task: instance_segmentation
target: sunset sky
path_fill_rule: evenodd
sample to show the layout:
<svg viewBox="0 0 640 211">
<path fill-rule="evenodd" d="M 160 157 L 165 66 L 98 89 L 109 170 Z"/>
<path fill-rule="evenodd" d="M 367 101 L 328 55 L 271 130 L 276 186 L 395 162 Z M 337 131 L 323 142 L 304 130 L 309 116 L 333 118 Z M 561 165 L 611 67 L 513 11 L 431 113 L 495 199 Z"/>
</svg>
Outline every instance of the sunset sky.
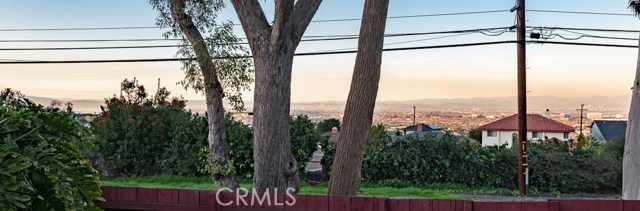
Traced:
<svg viewBox="0 0 640 211">
<path fill-rule="evenodd" d="M 454 98 L 516 96 L 516 44 L 500 45 L 393 52 L 384 52 L 378 100 L 406 100 L 430 98 Z M 528 87 L 532 95 L 574 96 L 579 97 L 598 95 L 612 96 L 629 95 L 636 65 L 637 49 L 530 44 L 528 48 Z M 178 62 L 157 63 L 0 65 L 0 87 L 11 87 L 31 96 L 80 99 L 101 99 L 118 92 L 120 80 L 136 77 L 154 93 L 158 77 L 175 94 L 192 100 L 205 99 L 191 90 L 186 91 L 175 83 L 184 78 Z M 1 0 L 0 13 L 0 29 L 154 26 L 157 14 L 145 0 L 73 0 L 59 1 L 41 0 L 19 1 Z M 355 54 L 295 57 L 292 84 L 292 102 L 346 100 L 349 89 Z M 387 21 L 387 33 L 409 33 L 512 26 L 515 19 L 515 13 L 503 12 L 484 14 L 394 19 Z M 174 58 L 176 49 L 171 48 L 150 49 L 89 50 L 67 51 L 0 51 L 0 61 L 13 60 L 64 60 L 111 59 Z M 461 1 L 441 0 L 395 0 L 390 3 L 389 16 L 399 16 L 495 10 L 507 10 L 514 6 L 514 0 L 465 0 Z M 528 12 L 528 26 L 621 29 L 637 30 L 639 20 L 632 16 L 613 16 Z M 41 31 L 0 31 L 0 40 L 33 39 L 115 39 L 160 38 L 165 29 L 139 29 L 135 30 Z M 529 0 L 526 8 L 533 10 L 583 11 L 614 13 L 630 13 L 626 6 L 628 0 Z M 385 48 L 422 46 L 508 40 L 515 40 L 515 33 L 507 32 L 500 36 L 487 36 L 479 33 L 437 39 L 440 35 L 387 38 Z M 324 0 L 314 20 L 351 18 L 361 18 L 363 0 Z M 304 35 L 355 35 L 359 32 L 360 21 L 313 22 Z M 0 48 L 149 45 L 175 44 L 171 41 L 153 42 L 81 43 L 18 43 L 0 42 Z M 358 41 L 302 42 L 297 52 L 311 52 L 355 48 Z M 637 45 L 637 41 L 584 38 L 573 42 L 606 43 Z M 637 38 L 637 33 L 582 32 L 594 35 Z M 238 22 L 235 12 L 229 3 L 219 19 Z M 273 17 L 273 1 L 261 1 L 269 19 Z M 578 36 L 567 32 L 555 31 L 571 39 Z M 239 37 L 245 37 L 239 25 L 234 30 Z M 254 93 L 246 92 L 246 99 L 251 100 Z M 403 44 L 391 44 L 396 42 L 422 40 Z M 552 41 L 566 41 L 558 38 Z"/>
</svg>

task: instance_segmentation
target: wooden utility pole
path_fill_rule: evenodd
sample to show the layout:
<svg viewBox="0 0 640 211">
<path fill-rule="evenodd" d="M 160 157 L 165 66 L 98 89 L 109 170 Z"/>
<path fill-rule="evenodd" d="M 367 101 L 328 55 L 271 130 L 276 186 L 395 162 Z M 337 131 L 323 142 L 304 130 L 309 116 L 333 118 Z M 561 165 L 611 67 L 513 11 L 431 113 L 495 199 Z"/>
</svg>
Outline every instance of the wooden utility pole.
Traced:
<svg viewBox="0 0 640 211">
<path fill-rule="evenodd" d="M 416 125 L 416 106 L 413 106 L 413 125 Z"/>
<path fill-rule="evenodd" d="M 583 135 L 583 112 L 585 111 L 584 106 L 584 104 L 581 104 L 581 108 L 579 109 L 575 109 L 578 110 L 580 111 L 580 135 Z"/>
<path fill-rule="evenodd" d="M 518 0 L 516 5 L 517 9 L 517 66 L 518 111 L 518 146 L 519 154 L 518 159 L 519 163 L 518 172 L 519 189 L 521 197 L 527 197 L 527 188 L 525 180 L 526 174 L 528 173 L 527 152 L 527 107 L 526 84 L 526 33 L 525 4 L 525 0 Z"/>
</svg>

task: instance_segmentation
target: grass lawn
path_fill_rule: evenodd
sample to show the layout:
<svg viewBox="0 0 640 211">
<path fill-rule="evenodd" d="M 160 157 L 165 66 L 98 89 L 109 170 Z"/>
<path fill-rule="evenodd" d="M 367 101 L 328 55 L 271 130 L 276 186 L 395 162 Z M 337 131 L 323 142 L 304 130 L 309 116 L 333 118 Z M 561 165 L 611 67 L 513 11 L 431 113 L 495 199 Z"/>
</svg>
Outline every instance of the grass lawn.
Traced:
<svg viewBox="0 0 640 211">
<path fill-rule="evenodd" d="M 111 179 L 103 178 L 104 186 L 136 187 L 155 188 L 171 188 L 182 189 L 205 190 L 214 190 L 214 186 L 210 178 L 206 177 L 190 177 L 168 176 L 154 176 L 150 177 L 116 178 Z M 397 188 L 363 184 L 360 189 L 359 195 L 370 196 L 393 197 L 408 197 L 423 198 L 446 199 L 459 199 L 468 197 L 464 194 L 453 194 L 466 191 L 459 189 L 455 189 L 434 187 L 433 189 L 428 187 L 405 187 Z M 327 191 L 327 183 L 311 186 L 304 182 L 300 186 L 300 193 L 305 194 L 324 195 Z M 239 185 L 243 188 L 251 189 L 252 183 L 250 180 L 242 180 Z"/>
</svg>

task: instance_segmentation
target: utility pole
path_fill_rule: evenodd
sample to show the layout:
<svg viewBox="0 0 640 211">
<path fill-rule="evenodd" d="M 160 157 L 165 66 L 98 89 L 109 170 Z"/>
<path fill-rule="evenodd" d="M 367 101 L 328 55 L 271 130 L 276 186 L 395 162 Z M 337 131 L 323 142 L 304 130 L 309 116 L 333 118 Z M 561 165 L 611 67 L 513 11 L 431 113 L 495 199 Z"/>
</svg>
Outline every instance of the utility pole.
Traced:
<svg viewBox="0 0 640 211">
<path fill-rule="evenodd" d="M 416 106 L 413 106 L 413 125 L 416 125 Z"/>
<path fill-rule="evenodd" d="M 587 109 L 584 109 L 584 104 L 581 104 L 581 108 L 579 109 L 575 109 L 578 110 L 580 111 L 580 135 L 583 135 L 583 112 Z"/>
<path fill-rule="evenodd" d="M 519 163 L 518 172 L 519 189 L 521 197 L 527 197 L 527 185 L 526 179 L 528 179 L 527 146 L 527 118 L 526 73 L 526 35 L 525 0 L 517 0 L 517 4 L 512 11 L 517 10 L 517 73 L 518 105 L 518 148 L 519 154 L 518 159 Z"/>
</svg>

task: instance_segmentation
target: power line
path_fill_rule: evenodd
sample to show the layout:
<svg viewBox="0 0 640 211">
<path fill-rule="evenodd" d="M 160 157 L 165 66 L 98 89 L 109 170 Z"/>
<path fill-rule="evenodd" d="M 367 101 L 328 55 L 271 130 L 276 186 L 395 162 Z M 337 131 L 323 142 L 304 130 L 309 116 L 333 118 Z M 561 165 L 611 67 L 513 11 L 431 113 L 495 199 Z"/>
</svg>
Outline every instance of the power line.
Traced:
<svg viewBox="0 0 640 211">
<path fill-rule="evenodd" d="M 608 47 L 627 48 L 636 48 L 636 49 L 640 46 L 636 45 L 628 45 L 612 44 L 592 43 L 584 43 L 568 42 L 548 41 L 543 41 L 531 40 L 525 42 L 529 43 L 548 44 L 568 45 L 583 46 L 589 46 L 604 47 Z"/>
<path fill-rule="evenodd" d="M 541 29 L 560 30 L 564 30 L 583 31 L 588 31 L 607 32 L 611 32 L 630 33 L 640 33 L 640 30 L 617 29 L 611 29 L 591 28 L 581 28 L 561 27 L 549 27 L 531 26 L 527 26 L 527 28 L 537 29 Z"/>
<path fill-rule="evenodd" d="M 148 39 L 144 38 L 146 39 L 69 39 L 65 40 L 61 39 L 53 40 L 55 39 L 48 39 L 30 40 L 26 39 L 6 40 L 0 40 L 0 42 L 14 42 L 19 43 L 40 42 L 46 43 L 49 42 L 55 43 L 72 42 L 145 42 L 166 41 L 182 41 L 182 39 L 154 39 L 152 38 Z"/>
<path fill-rule="evenodd" d="M 194 60 L 194 58 L 157 58 L 153 59 L 132 59 L 110 60 L 69 60 L 47 61 L 10 61 L 0 62 L 0 64 L 65 64 L 92 63 L 122 63 L 145 62 L 170 62 L 177 61 Z M 445 45 L 425 46 L 413 47 L 395 48 L 383 49 L 383 51 L 402 51 L 411 50 L 430 49 L 445 48 L 464 47 L 488 45 L 495 45 L 500 44 L 515 43 L 515 41 L 498 41 L 494 42 L 483 42 L 471 43 L 457 44 Z M 308 56 L 325 55 L 348 54 L 357 53 L 357 50 L 351 50 L 347 51 L 319 52 L 297 53 L 293 55 L 297 56 Z M 216 57 L 213 59 L 232 59 L 251 58 L 251 56 L 242 56 L 238 57 Z"/>
<path fill-rule="evenodd" d="M 531 12 L 550 13 L 571 14 L 590 15 L 598 15 L 617 16 L 634 16 L 633 14 L 625 13 L 614 13 L 596 12 L 576 11 L 570 11 L 550 10 L 541 10 L 531 9 L 527 9 L 527 12 Z"/>
<path fill-rule="evenodd" d="M 129 30 L 152 29 L 161 29 L 160 27 L 154 26 L 127 26 L 123 27 L 82 27 L 60 28 L 24 28 L 4 29 L 0 29 L 0 32 L 8 32 L 31 31 L 75 31 L 98 30 Z M 509 10 L 490 10 L 486 11 L 478 11 L 460 12 L 448 13 L 426 14 L 413 15 L 395 16 L 389 16 L 388 19 L 396 19 L 417 18 L 432 17 L 449 16 L 466 15 L 483 14 L 496 13 L 509 12 Z M 328 22 L 335 22 L 358 21 L 362 18 L 344 18 L 342 19 L 334 19 L 312 20 L 311 22 L 321 23 Z M 238 23 L 234 23 L 235 25 L 239 25 Z"/>
<path fill-rule="evenodd" d="M 104 46 L 82 47 L 54 47 L 32 48 L 0 48 L 0 51 L 46 51 L 53 50 L 57 51 L 64 50 L 95 50 L 118 49 L 134 49 L 157 48 L 173 48 L 177 47 L 188 46 L 189 45 L 138 45 L 136 46 Z M 417 36 L 429 35 L 442 34 L 465 34 L 477 32 L 480 32 L 486 35 L 490 35 L 484 32 L 490 32 L 494 30 L 503 30 L 498 33 L 504 33 L 508 27 L 496 27 L 494 28 L 471 29 L 465 30 L 442 31 L 432 32 L 406 33 L 402 33 L 386 34 L 385 37 L 394 37 Z M 319 35 L 315 36 L 308 36 L 311 37 L 327 37 L 334 36 L 330 38 L 325 38 L 307 39 L 302 41 L 308 42 L 317 41 L 329 41 L 342 40 L 359 39 L 359 35 Z M 231 45 L 240 44 L 248 44 L 246 43 L 236 43 Z"/>
<path fill-rule="evenodd" d="M 428 14 L 415 15 L 395 16 L 391 16 L 386 19 L 396 19 L 415 18 L 434 17 L 447 16 L 468 15 L 479 14 L 500 13 L 509 12 L 509 10 L 490 10 L 488 11 L 480 11 L 462 12 L 450 13 Z M 310 21 L 312 22 L 336 22 L 355 21 L 359 21 L 362 19 L 360 18 L 348 18 L 344 19 L 337 19 L 315 20 Z"/>
<path fill-rule="evenodd" d="M 186 46 L 184 45 L 145 45 L 143 46 L 108 46 L 86 47 L 60 47 L 38 48 L 0 48 L 0 51 L 36 51 L 57 50 L 94 50 L 117 49 L 131 49 L 154 48 L 160 48 L 179 47 Z"/>
<path fill-rule="evenodd" d="M 143 29 L 160 29 L 159 27 L 143 26 L 127 26 L 123 27 L 84 27 L 62 28 L 24 28 L 4 29 L 0 29 L 1 32 L 6 32 L 27 31 L 77 31 L 98 30 L 122 30 Z"/>
<path fill-rule="evenodd" d="M 34 60 L 20 61 L 0 61 L 0 64 L 68 64 L 73 63 L 77 64 L 80 63 L 123 63 L 146 62 L 169 62 L 190 60 L 194 60 L 194 58 L 156 58 L 152 59 L 131 59 L 109 60 L 69 60 L 47 61 L 38 61 Z M 383 49 L 383 51 L 402 51 L 413 50 L 430 49 L 447 48 L 464 47 L 488 45 L 506 44 L 518 42 L 512 40 L 509 41 L 481 42 L 445 45 L 423 46 L 413 47 L 393 48 Z M 584 43 L 568 42 L 546 41 L 542 41 L 530 40 L 526 43 L 549 44 L 567 45 L 586 46 L 607 47 L 630 48 L 639 48 L 635 45 L 605 44 L 599 43 Z M 348 50 L 344 51 L 318 52 L 299 53 L 293 54 L 296 56 L 308 56 L 327 55 L 348 54 L 357 53 L 357 50 Z M 238 57 L 216 57 L 213 59 L 230 59 L 251 58 L 251 56 L 242 56 Z"/>
<path fill-rule="evenodd" d="M 32 42 L 34 43 L 41 42 L 47 43 L 49 42 L 54 43 L 58 42 L 62 43 L 71 42 L 137 42 L 160 41 L 180 41 L 183 39 L 148 39 L 143 39 L 55 39 L 57 40 L 49 39 L 26 39 L 4 40 L 0 40 L 0 42 L 15 43 L 28 43 Z M 560 30 L 569 31 L 584 31 L 607 32 L 636 33 L 640 33 L 640 30 L 618 29 L 608 29 L 586 28 L 547 27 L 535 26 L 531 26 L 526 28 L 537 29 Z M 493 28 L 483 28 L 464 30 L 445 31 L 437 32 L 412 33 L 390 34 L 384 35 L 387 37 L 410 36 L 426 35 L 441 34 L 456 33 L 479 32 L 494 30 L 501 30 L 508 27 L 495 27 Z M 314 35 L 304 36 L 303 42 L 335 41 L 342 40 L 349 40 L 358 39 L 358 35 Z M 601 36 L 597 36 L 593 35 L 588 37 L 599 38 L 606 38 L 626 40 L 637 40 L 634 38 L 621 38 Z M 236 44 L 247 44 L 246 42 Z M 488 33 L 484 33 L 482 34 L 489 35 Z"/>
</svg>

